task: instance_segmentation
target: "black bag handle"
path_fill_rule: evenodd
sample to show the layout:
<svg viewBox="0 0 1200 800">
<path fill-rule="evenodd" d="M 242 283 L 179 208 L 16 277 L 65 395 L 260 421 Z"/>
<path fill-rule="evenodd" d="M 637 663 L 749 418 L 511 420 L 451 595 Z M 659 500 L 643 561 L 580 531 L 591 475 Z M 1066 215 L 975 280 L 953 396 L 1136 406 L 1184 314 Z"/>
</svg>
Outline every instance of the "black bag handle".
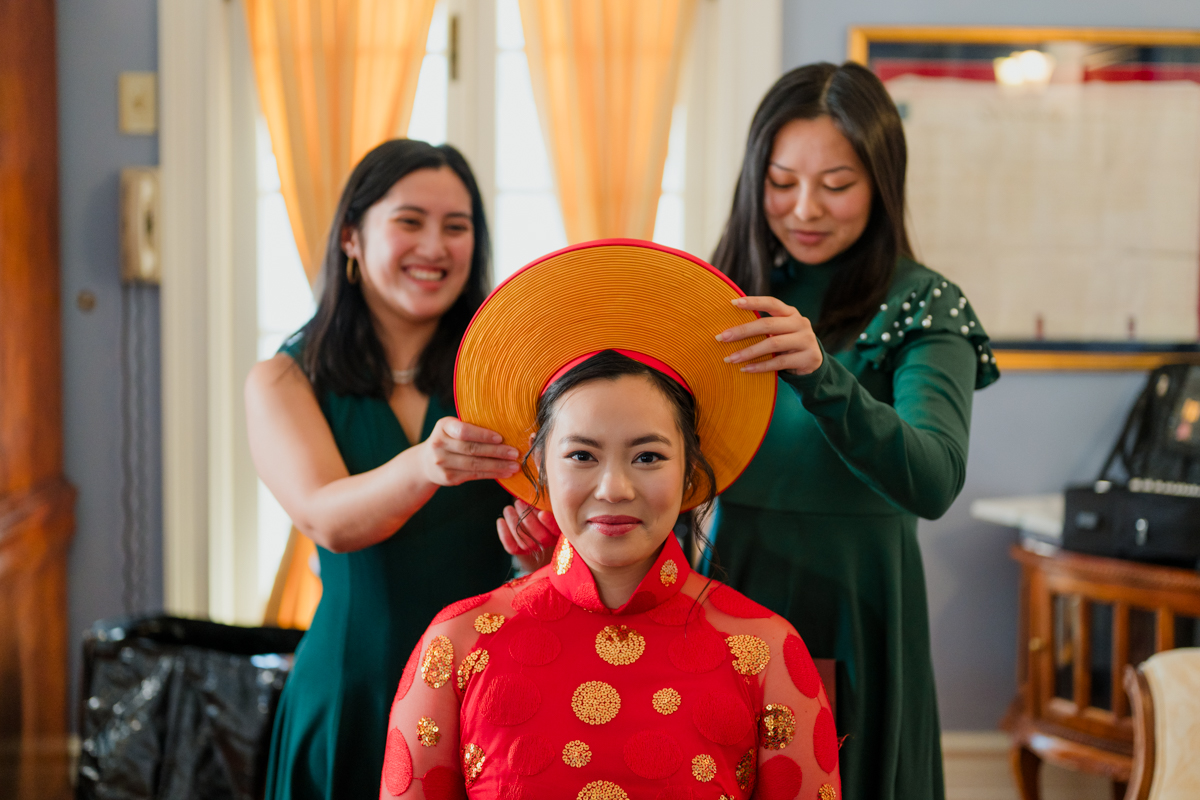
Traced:
<svg viewBox="0 0 1200 800">
<path fill-rule="evenodd" d="M 1101 469 L 1097 481 L 1123 482 L 1113 480 L 1111 473 L 1112 467 L 1119 461 L 1126 471 L 1126 481 L 1133 476 L 1133 460 L 1147 434 L 1148 426 L 1145 419 L 1150 408 L 1151 398 L 1160 377 L 1166 371 L 1161 366 L 1149 373 L 1144 387 L 1126 418 L 1123 427 Z"/>
</svg>

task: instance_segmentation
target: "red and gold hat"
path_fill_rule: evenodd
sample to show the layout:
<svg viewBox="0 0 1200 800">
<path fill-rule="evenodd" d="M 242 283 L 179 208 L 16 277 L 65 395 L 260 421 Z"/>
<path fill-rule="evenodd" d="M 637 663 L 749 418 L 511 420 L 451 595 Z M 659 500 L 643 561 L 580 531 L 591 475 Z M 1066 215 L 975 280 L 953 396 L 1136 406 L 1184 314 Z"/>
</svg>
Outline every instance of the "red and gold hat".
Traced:
<svg viewBox="0 0 1200 800">
<path fill-rule="evenodd" d="M 516 272 L 493 291 L 475 315 L 461 343 L 455 370 L 455 398 L 460 419 L 498 432 L 524 455 L 534 428 L 537 399 L 553 380 L 591 355 L 607 349 L 619 350 L 670 375 L 695 395 L 699 411 L 700 446 L 714 470 L 720 493 L 742 473 L 762 442 L 770 422 L 776 391 L 775 373 L 742 373 L 739 365 L 724 363 L 723 358 L 759 340 L 719 343 L 714 337 L 723 330 L 758 318 L 754 312 L 738 309 L 729 301 L 744 294 L 714 267 L 686 253 L 641 240 L 609 239 L 574 245 L 543 257 Z M 537 490 L 521 472 L 499 482 L 516 497 L 533 504 Z M 692 508 L 704 498 L 688 494 L 682 508 Z M 548 498 L 540 498 L 538 505 L 548 509 Z"/>
</svg>

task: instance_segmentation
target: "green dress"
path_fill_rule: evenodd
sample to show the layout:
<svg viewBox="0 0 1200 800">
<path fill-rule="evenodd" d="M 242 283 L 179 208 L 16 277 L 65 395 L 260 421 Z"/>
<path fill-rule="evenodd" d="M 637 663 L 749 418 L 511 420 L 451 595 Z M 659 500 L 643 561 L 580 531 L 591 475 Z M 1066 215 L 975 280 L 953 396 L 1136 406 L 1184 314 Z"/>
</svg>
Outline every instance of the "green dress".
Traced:
<svg viewBox="0 0 1200 800">
<path fill-rule="evenodd" d="M 354 553 L 336 554 L 318 547 L 323 594 L 310 628 L 300 643 L 290 678 L 284 688 L 273 729 L 266 797 L 281 799 L 344 798 L 356 800 L 378 797 L 390 706 L 407 659 L 435 614 L 453 601 L 487 592 L 506 580 L 512 563 L 495 534 L 495 520 L 512 498 L 494 481 L 472 481 L 456 487 L 442 487 L 397 533 L 382 542 Z M 384 399 L 328 394 L 319 402 L 349 473 L 357 474 L 379 467 L 410 445 L 392 409 Z M 433 396 L 424 420 L 421 439 L 428 437 L 439 417 L 454 415 L 454 408 Z M 303 344 L 294 336 L 281 350 L 297 359 Z"/>
<path fill-rule="evenodd" d="M 946 512 L 964 484 L 973 391 L 999 378 L 986 335 L 958 287 L 912 260 L 900 259 L 886 302 L 850 347 L 826 356 L 821 367 L 808 376 L 781 375 L 774 415 L 762 447 L 745 473 L 720 497 L 715 525 L 716 575 L 724 571 L 731 586 L 786 617 L 798 630 L 814 657 L 838 659 L 836 698 L 843 796 L 848 800 L 943 799 L 944 785 L 923 566 L 917 540 L 917 517 L 936 518 Z M 812 319 L 817 319 L 826 288 L 839 265 L 836 260 L 814 267 L 791 261 L 773 271 L 773 294 Z"/>
</svg>

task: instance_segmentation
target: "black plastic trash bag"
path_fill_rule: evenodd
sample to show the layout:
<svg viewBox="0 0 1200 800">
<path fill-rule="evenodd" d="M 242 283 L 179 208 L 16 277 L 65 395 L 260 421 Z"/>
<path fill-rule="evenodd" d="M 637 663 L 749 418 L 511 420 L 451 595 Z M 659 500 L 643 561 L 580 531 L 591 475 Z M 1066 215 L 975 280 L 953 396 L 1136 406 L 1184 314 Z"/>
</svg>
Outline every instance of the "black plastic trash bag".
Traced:
<svg viewBox="0 0 1200 800">
<path fill-rule="evenodd" d="M 263 796 L 272 724 L 278 700 L 302 631 L 267 628 L 242 628 L 203 621 L 161 616 L 96 622 L 85 636 L 83 690 L 80 723 L 82 743 L 76 796 L 78 800 L 219 800 L 254 800 Z"/>
</svg>

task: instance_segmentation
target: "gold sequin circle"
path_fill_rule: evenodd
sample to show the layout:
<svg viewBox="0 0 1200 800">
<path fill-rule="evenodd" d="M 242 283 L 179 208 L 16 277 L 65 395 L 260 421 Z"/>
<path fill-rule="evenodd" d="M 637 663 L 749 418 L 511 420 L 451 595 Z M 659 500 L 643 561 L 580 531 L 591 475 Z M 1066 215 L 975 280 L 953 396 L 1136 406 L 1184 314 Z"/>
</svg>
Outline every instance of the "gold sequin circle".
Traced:
<svg viewBox="0 0 1200 800">
<path fill-rule="evenodd" d="M 486 759 L 486 755 L 480 746 L 470 743 L 462 747 L 462 755 L 463 773 L 467 787 L 472 786 L 478 779 L 483 769 Z"/>
<path fill-rule="evenodd" d="M 676 582 L 679 571 L 676 564 L 673 560 L 668 559 L 661 565 L 659 577 L 663 586 L 671 586 Z"/>
<path fill-rule="evenodd" d="M 645 647 L 645 639 L 634 630 L 624 625 L 608 625 L 599 632 L 595 639 L 595 648 L 598 655 L 605 661 L 614 665 L 626 665 L 634 663 L 643 654 Z"/>
<path fill-rule="evenodd" d="M 750 749 L 739 761 L 735 770 L 735 778 L 740 788 L 744 791 L 749 792 L 754 784 L 756 771 L 756 754 L 754 749 Z"/>
<path fill-rule="evenodd" d="M 608 781 L 595 781 L 586 785 L 577 796 L 577 800 L 628 800 L 628 794 L 617 785 Z"/>
<path fill-rule="evenodd" d="M 438 744 L 441 738 L 441 734 L 435 721 L 429 717 L 422 717 L 418 720 L 417 727 L 417 736 L 419 743 L 426 747 L 432 747 Z"/>
<path fill-rule="evenodd" d="M 564 747 L 562 753 L 562 759 L 567 766 L 578 768 L 582 768 L 590 762 L 592 755 L 590 748 L 586 743 L 580 740 L 574 740 L 567 743 Z"/>
<path fill-rule="evenodd" d="M 692 774 L 699 782 L 709 782 L 715 777 L 717 769 L 715 760 L 712 755 L 702 754 L 695 756 L 692 760 Z"/>
<path fill-rule="evenodd" d="M 476 631 L 482 634 L 492 634 L 499 630 L 505 621 L 505 616 L 501 614 L 495 614 L 484 612 L 477 616 L 473 624 Z"/>
<path fill-rule="evenodd" d="M 555 561 L 555 570 L 558 575 L 564 575 L 569 569 L 571 565 L 573 556 L 573 550 L 570 545 L 565 536 L 562 539 Z"/>
<path fill-rule="evenodd" d="M 605 724 L 614 718 L 620 709 L 621 701 L 619 694 L 610 684 L 600 681 L 590 681 L 582 684 L 574 691 L 571 702 L 572 709 L 578 718 L 586 724 L 595 725 Z"/>
<path fill-rule="evenodd" d="M 477 649 L 468 654 L 461 663 L 457 671 L 457 686 L 460 691 L 464 690 L 473 675 L 482 672 L 489 662 L 489 652 L 484 649 Z"/>
<path fill-rule="evenodd" d="M 681 701 L 681 696 L 679 692 L 672 688 L 668 687 L 655 692 L 652 698 L 652 705 L 655 711 L 664 715 L 669 715 L 675 712 L 679 708 Z"/>
<path fill-rule="evenodd" d="M 421 663 L 421 677 L 427 685 L 435 689 L 439 688 L 449 680 L 453 672 L 454 648 L 449 638 L 443 635 L 435 636 L 426 651 Z"/>
<path fill-rule="evenodd" d="M 726 643 L 734 657 L 733 666 L 736 671 L 746 676 L 757 675 L 766 667 L 770 659 L 770 652 L 767 643 L 759 637 L 751 635 L 735 635 L 727 638 Z"/>
<path fill-rule="evenodd" d="M 795 732 L 795 717 L 792 711 L 788 706 L 781 704 L 766 704 L 760 720 L 760 739 L 764 748 L 774 750 L 782 750 L 792 742 Z"/>
<path fill-rule="evenodd" d="M 825 783 L 818 790 L 818 794 L 819 800 L 837 800 L 837 793 L 835 788 L 831 784 Z"/>
</svg>

